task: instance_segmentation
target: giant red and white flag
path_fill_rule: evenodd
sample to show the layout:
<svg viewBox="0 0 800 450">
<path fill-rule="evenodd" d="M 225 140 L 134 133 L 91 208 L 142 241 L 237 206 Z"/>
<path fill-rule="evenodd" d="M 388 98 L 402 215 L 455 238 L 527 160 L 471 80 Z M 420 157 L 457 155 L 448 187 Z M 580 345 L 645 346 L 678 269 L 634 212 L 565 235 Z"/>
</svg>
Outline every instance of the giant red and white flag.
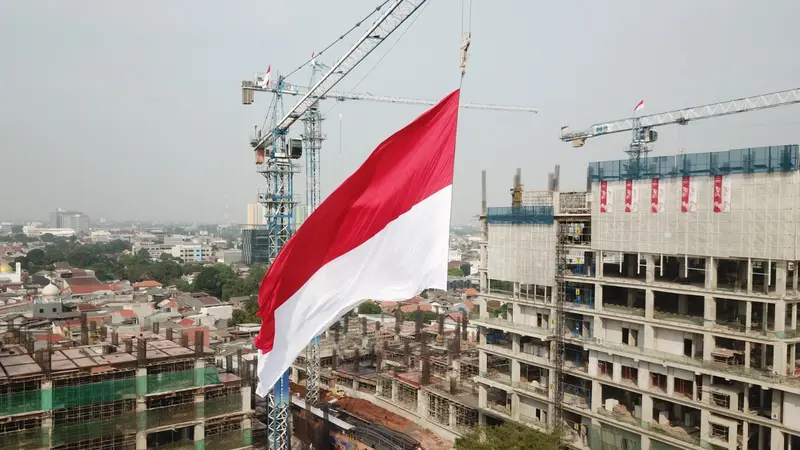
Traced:
<svg viewBox="0 0 800 450">
<path fill-rule="evenodd" d="M 460 89 L 456 90 L 410 124 L 381 143 L 360 167 L 320 204 L 283 248 L 267 272 L 259 291 L 259 315 L 262 321 L 261 329 L 255 340 L 258 356 L 259 395 L 264 396 L 313 337 L 319 335 L 347 312 L 366 299 L 385 301 L 408 299 L 428 288 L 446 289 L 450 210 Z"/>
</svg>

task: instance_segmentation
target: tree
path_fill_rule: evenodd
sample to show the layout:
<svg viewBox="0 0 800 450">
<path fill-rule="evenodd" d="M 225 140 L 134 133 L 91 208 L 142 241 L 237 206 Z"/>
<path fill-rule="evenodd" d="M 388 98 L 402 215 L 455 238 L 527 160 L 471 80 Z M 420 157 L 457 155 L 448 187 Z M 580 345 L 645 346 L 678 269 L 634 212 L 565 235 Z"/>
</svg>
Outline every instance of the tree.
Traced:
<svg viewBox="0 0 800 450">
<path fill-rule="evenodd" d="M 454 449 L 459 450 L 559 450 L 559 435 L 555 433 L 544 433 L 518 423 L 507 422 L 502 425 L 493 427 L 479 426 L 473 429 L 462 437 L 456 439 Z"/>
<path fill-rule="evenodd" d="M 31 249 L 26 255 L 27 259 L 30 264 L 36 265 L 40 265 L 44 264 L 45 254 L 44 250 L 40 249 Z"/>
<path fill-rule="evenodd" d="M 464 275 L 461 269 L 462 268 L 449 268 L 448 271 L 448 276 L 459 277 L 463 277 Z"/>
<path fill-rule="evenodd" d="M 382 311 L 382 309 L 378 303 L 370 300 L 361 303 L 358 307 L 358 314 L 380 314 Z"/>
</svg>

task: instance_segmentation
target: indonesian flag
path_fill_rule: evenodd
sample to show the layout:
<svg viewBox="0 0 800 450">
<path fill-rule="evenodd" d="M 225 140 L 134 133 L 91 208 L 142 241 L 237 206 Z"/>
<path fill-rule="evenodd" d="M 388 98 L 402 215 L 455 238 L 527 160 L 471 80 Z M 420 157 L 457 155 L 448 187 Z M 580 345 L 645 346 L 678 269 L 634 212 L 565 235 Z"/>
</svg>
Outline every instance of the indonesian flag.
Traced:
<svg viewBox="0 0 800 450">
<path fill-rule="evenodd" d="M 266 89 L 267 87 L 268 89 L 270 81 L 271 73 L 271 64 L 267 69 L 264 76 L 263 83 L 262 87 Z"/>
<path fill-rule="evenodd" d="M 259 289 L 259 315 L 262 321 L 261 329 L 254 342 L 258 352 L 258 394 L 264 397 L 309 342 L 365 299 L 387 301 L 409 299 L 427 288 L 446 289 L 450 213 L 457 124 L 460 90 L 456 90 L 410 124 L 381 143 L 358 169 L 322 202 L 284 246 L 269 269 Z"/>
<path fill-rule="evenodd" d="M 644 108 L 644 100 L 641 100 L 635 107 L 633 110 L 634 113 Z"/>
</svg>

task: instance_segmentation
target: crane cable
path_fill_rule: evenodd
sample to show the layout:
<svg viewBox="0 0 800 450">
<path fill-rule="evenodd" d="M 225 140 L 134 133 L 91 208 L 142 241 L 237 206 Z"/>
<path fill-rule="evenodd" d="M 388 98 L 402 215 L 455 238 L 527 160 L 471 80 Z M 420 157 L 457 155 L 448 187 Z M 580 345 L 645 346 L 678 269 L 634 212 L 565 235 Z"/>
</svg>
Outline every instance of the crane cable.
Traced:
<svg viewBox="0 0 800 450">
<path fill-rule="evenodd" d="M 379 11 L 391 1 L 389 0 L 385 0 L 366 16 L 359 21 L 343 34 L 336 39 L 322 50 L 320 52 L 316 53 L 310 58 L 285 76 L 283 78 L 287 78 L 305 67 L 315 59 L 323 54 L 332 47 L 341 41 L 351 33 L 358 28 L 367 20 Z"/>
</svg>

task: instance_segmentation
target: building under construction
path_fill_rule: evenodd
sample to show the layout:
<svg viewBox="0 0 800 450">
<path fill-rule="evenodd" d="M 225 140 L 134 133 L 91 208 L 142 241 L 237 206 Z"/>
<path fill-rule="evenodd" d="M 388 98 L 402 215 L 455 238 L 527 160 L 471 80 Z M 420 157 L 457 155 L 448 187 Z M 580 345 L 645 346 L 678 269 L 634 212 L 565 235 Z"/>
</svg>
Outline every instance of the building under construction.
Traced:
<svg viewBox="0 0 800 450">
<path fill-rule="evenodd" d="M 202 331 L 178 334 L 169 328 L 159 331 L 157 322 L 152 331 L 129 335 L 117 334 L 113 328 L 97 327 L 93 321 L 88 327 L 85 314 L 82 319 L 80 340 L 75 342 L 56 341 L 49 332 L 47 320 L 22 325 L 10 320 L 0 339 L 0 449 L 103 449 L 206 448 L 232 449 L 251 448 L 252 437 L 251 386 L 251 371 L 246 361 L 227 365 L 244 369 L 235 373 L 221 370 L 214 365 L 214 355 Z"/>
<path fill-rule="evenodd" d="M 479 363 L 474 331 L 470 332 L 468 314 L 439 314 L 434 324 L 424 324 L 422 310 L 415 313 L 415 320 L 404 322 L 399 307 L 395 316 L 384 319 L 345 317 L 322 336 L 320 347 L 321 371 L 320 375 L 321 387 L 327 390 L 342 391 L 351 397 L 365 399 L 384 409 L 412 419 L 450 439 L 464 432 L 478 423 L 478 390 L 472 379 L 478 374 Z M 301 355 L 291 368 L 294 382 L 305 383 L 305 359 Z M 415 448 L 387 442 L 383 448 Z"/>
<path fill-rule="evenodd" d="M 484 208 L 485 244 L 482 253 L 479 316 L 471 322 L 479 327 L 478 413 L 542 427 L 563 426 L 573 447 L 591 449 L 792 449 L 800 444 L 800 363 L 797 359 L 800 239 L 800 171 L 798 145 L 782 146 L 590 163 L 585 192 L 559 192 L 557 181 L 545 191 L 526 191 L 517 176 L 510 206 Z M 493 300 L 507 306 L 494 315 L 486 305 Z"/>
</svg>

